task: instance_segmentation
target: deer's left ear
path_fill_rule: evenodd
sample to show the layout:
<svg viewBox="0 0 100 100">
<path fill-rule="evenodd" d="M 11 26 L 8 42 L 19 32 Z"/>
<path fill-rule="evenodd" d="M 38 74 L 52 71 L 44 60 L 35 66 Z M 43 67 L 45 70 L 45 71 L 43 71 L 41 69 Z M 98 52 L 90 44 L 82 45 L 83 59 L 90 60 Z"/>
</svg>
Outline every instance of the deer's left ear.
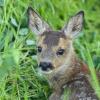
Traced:
<svg viewBox="0 0 100 100">
<path fill-rule="evenodd" d="M 69 20 L 68 24 L 64 26 L 66 27 L 63 28 L 63 32 L 67 35 L 70 35 L 72 38 L 76 36 L 82 29 L 84 16 L 84 12 L 82 11 L 79 12 Z"/>
<path fill-rule="evenodd" d="M 43 33 L 44 31 L 48 31 L 51 30 L 51 29 L 47 23 L 37 14 L 35 10 L 30 7 L 28 9 L 28 23 L 29 27 L 31 30 L 33 32 L 38 35 L 44 34 Z"/>
</svg>

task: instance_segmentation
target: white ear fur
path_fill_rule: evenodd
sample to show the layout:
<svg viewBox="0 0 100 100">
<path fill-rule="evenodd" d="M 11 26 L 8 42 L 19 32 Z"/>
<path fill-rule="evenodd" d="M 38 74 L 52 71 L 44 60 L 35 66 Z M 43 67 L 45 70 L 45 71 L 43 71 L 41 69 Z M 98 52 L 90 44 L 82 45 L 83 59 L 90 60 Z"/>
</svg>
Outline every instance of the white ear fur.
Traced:
<svg viewBox="0 0 100 100">
<path fill-rule="evenodd" d="M 30 6 L 28 9 L 28 14 L 29 18 L 28 21 L 29 27 L 32 31 L 33 32 L 38 35 L 40 35 L 45 31 L 47 31 L 51 29 L 47 23 L 42 20 L 42 18 L 40 18 L 40 17 Z"/>
<path fill-rule="evenodd" d="M 63 32 L 67 35 L 71 35 L 69 36 L 74 37 L 82 30 L 84 15 L 84 12 L 82 11 L 79 12 L 69 20 L 68 24 L 64 26 L 66 27 L 63 28 Z"/>
</svg>

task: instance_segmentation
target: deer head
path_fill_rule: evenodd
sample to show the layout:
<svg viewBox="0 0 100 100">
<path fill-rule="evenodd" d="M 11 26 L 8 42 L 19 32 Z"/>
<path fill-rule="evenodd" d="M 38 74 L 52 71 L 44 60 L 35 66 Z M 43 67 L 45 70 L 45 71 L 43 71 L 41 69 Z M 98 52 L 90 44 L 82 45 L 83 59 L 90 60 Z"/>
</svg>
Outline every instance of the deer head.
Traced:
<svg viewBox="0 0 100 100">
<path fill-rule="evenodd" d="M 46 72 L 48 73 L 64 65 L 67 59 L 68 62 L 66 63 L 69 63 L 68 59 L 71 58 L 72 55 L 74 50 L 73 49 L 73 45 L 72 45 L 74 38 L 78 35 L 81 30 L 83 25 L 83 21 L 84 13 L 83 11 L 78 12 L 77 14 L 70 18 L 67 24 L 60 30 L 56 31 L 52 30 L 52 29 L 38 14 L 31 8 L 28 9 L 29 23 L 29 27 L 33 33 L 34 33 L 39 36 L 38 41 L 37 47 L 38 53 L 37 52 L 38 57 L 38 61 L 40 69 L 44 72 Z"/>
</svg>

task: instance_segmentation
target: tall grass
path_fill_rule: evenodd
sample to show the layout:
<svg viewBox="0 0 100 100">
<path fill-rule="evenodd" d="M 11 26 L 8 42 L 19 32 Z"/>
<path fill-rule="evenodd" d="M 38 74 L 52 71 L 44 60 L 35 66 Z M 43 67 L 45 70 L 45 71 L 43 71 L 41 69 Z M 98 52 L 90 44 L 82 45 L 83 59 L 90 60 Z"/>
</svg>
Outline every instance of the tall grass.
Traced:
<svg viewBox="0 0 100 100">
<path fill-rule="evenodd" d="M 50 95 L 51 91 L 46 80 L 38 75 L 36 70 L 37 66 L 36 55 L 36 39 L 35 35 L 31 33 L 28 28 L 27 19 L 27 10 L 28 6 L 31 6 L 40 13 L 41 16 L 56 30 L 56 29 L 60 29 L 66 22 L 69 18 L 69 17 L 73 15 L 80 10 L 84 10 L 85 14 L 85 18 L 84 29 L 81 33 L 78 39 L 76 39 L 74 44 L 77 52 L 80 58 L 82 58 L 88 64 L 90 69 L 94 68 L 94 65 L 97 70 L 99 70 L 100 68 L 100 32 L 100 25 L 100 16 L 99 12 L 100 8 L 100 4 L 99 0 L 59 0 L 8 0 L 0 0 L 0 100 L 47 100 L 48 96 Z M 95 89 L 99 97 L 100 91 L 100 87 L 93 70 L 91 70 L 91 75 L 94 81 L 95 87 Z"/>
</svg>

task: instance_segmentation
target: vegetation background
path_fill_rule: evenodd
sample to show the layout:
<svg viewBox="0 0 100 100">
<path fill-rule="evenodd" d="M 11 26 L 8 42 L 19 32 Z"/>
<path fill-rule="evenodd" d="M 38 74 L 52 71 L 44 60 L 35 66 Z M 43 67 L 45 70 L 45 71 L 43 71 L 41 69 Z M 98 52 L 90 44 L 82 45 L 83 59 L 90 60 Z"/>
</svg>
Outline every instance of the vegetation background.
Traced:
<svg viewBox="0 0 100 100">
<path fill-rule="evenodd" d="M 36 69 L 37 68 L 36 53 L 36 37 L 28 28 L 28 21 L 27 8 L 30 6 L 37 10 L 42 17 L 56 30 L 56 29 L 60 29 L 72 15 L 81 10 L 85 11 L 85 17 L 84 28 L 79 37 L 79 38 L 74 41 L 74 45 L 77 53 L 78 53 L 79 57 L 83 59 L 89 66 L 91 73 L 91 74 L 93 81 L 93 87 L 95 83 L 95 89 L 99 97 L 100 93 L 100 84 L 99 84 L 95 74 L 94 67 L 94 65 L 98 71 L 100 68 L 100 1 L 98 0 L 0 0 L 0 100 L 47 100 L 47 99 L 51 92 L 51 90 L 46 80 L 39 75 Z M 66 96 L 65 97 L 64 95 L 64 100 L 66 100 Z"/>
</svg>

